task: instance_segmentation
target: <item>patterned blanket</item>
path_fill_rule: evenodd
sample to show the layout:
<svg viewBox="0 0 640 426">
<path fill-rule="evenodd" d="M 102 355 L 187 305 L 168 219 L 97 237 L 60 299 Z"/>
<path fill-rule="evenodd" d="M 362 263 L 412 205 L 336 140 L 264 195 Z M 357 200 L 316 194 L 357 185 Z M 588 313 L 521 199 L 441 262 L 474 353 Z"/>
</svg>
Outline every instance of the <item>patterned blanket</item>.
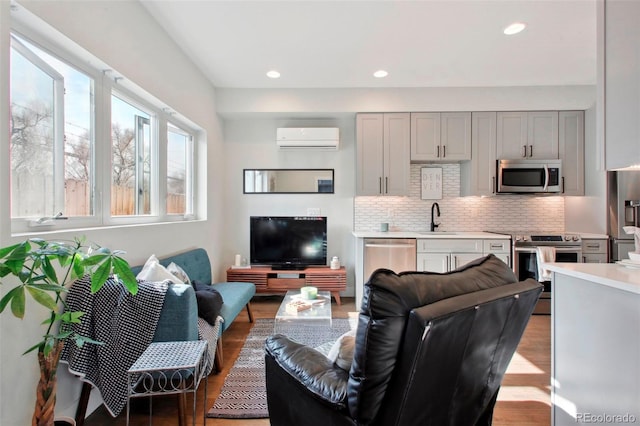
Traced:
<svg viewBox="0 0 640 426">
<path fill-rule="evenodd" d="M 99 292 L 90 294 L 90 280 L 88 276 L 74 282 L 67 295 L 66 302 L 70 310 L 85 312 L 81 323 L 74 325 L 74 332 L 104 343 L 103 345 L 86 344 L 79 348 L 72 342 L 67 342 L 63 351 L 61 361 L 67 363 L 71 373 L 82 377 L 82 380 L 90 383 L 99 389 L 106 407 L 112 416 L 117 416 L 127 404 L 127 371 L 152 341 L 161 312 L 169 282 L 139 282 L 139 290 L 136 296 L 129 294 L 123 285 L 110 278 Z"/>
</svg>

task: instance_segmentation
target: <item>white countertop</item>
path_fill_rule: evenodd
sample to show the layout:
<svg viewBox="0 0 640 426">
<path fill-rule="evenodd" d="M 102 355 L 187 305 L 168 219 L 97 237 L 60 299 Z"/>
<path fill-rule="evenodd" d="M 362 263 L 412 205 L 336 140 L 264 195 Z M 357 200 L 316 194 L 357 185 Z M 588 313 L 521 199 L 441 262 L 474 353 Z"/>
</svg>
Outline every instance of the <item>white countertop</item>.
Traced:
<svg viewBox="0 0 640 426">
<path fill-rule="evenodd" d="M 499 234 L 488 232 L 456 232 L 438 231 L 434 232 L 396 231 L 383 232 L 375 231 L 355 231 L 351 234 L 358 238 L 403 238 L 426 239 L 509 239 L 512 237 L 507 234 Z"/>
<path fill-rule="evenodd" d="M 550 263 L 545 265 L 545 268 L 553 272 L 582 279 L 610 287 L 626 291 L 640 295 L 640 269 L 630 268 L 616 264 L 592 263 Z"/>
</svg>

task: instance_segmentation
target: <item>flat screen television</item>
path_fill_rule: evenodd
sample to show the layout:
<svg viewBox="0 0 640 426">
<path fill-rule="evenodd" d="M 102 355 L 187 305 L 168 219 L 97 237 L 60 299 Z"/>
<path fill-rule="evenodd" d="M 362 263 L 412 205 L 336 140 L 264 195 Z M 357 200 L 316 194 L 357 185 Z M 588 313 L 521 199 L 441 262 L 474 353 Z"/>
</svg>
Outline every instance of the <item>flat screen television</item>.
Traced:
<svg viewBox="0 0 640 426">
<path fill-rule="evenodd" d="M 303 269 L 310 265 L 327 265 L 327 217 L 279 217 L 251 216 L 250 221 L 250 261 L 252 265 L 265 265 L 270 266 L 274 269 Z"/>
</svg>

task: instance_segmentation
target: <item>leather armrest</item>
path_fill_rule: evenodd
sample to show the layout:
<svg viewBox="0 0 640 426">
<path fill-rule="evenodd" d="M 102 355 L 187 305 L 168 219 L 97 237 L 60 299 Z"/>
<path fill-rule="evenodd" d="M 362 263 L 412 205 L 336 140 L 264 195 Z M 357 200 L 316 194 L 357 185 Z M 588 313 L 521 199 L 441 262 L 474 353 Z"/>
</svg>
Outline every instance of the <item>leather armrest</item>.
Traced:
<svg viewBox="0 0 640 426">
<path fill-rule="evenodd" d="M 272 357 L 279 367 L 283 370 L 293 379 L 325 402 L 339 409 L 345 408 L 347 404 L 347 394 L 348 372 L 336 366 L 324 355 L 313 348 L 298 343 L 290 340 L 284 335 L 277 334 L 267 338 L 265 344 L 266 355 Z"/>
</svg>

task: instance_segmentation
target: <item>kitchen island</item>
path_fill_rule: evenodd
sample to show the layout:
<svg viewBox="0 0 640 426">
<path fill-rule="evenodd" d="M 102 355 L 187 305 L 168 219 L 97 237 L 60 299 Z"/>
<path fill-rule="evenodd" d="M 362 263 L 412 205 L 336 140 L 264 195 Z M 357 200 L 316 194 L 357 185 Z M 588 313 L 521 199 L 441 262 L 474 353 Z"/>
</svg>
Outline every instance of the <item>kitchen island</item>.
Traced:
<svg viewBox="0 0 640 426">
<path fill-rule="evenodd" d="M 640 269 L 632 269 L 617 264 L 553 263 L 546 266 L 553 274 L 552 324 L 551 339 L 552 350 L 551 381 L 552 425 L 559 426 L 580 424 L 601 425 L 640 424 Z"/>
</svg>

